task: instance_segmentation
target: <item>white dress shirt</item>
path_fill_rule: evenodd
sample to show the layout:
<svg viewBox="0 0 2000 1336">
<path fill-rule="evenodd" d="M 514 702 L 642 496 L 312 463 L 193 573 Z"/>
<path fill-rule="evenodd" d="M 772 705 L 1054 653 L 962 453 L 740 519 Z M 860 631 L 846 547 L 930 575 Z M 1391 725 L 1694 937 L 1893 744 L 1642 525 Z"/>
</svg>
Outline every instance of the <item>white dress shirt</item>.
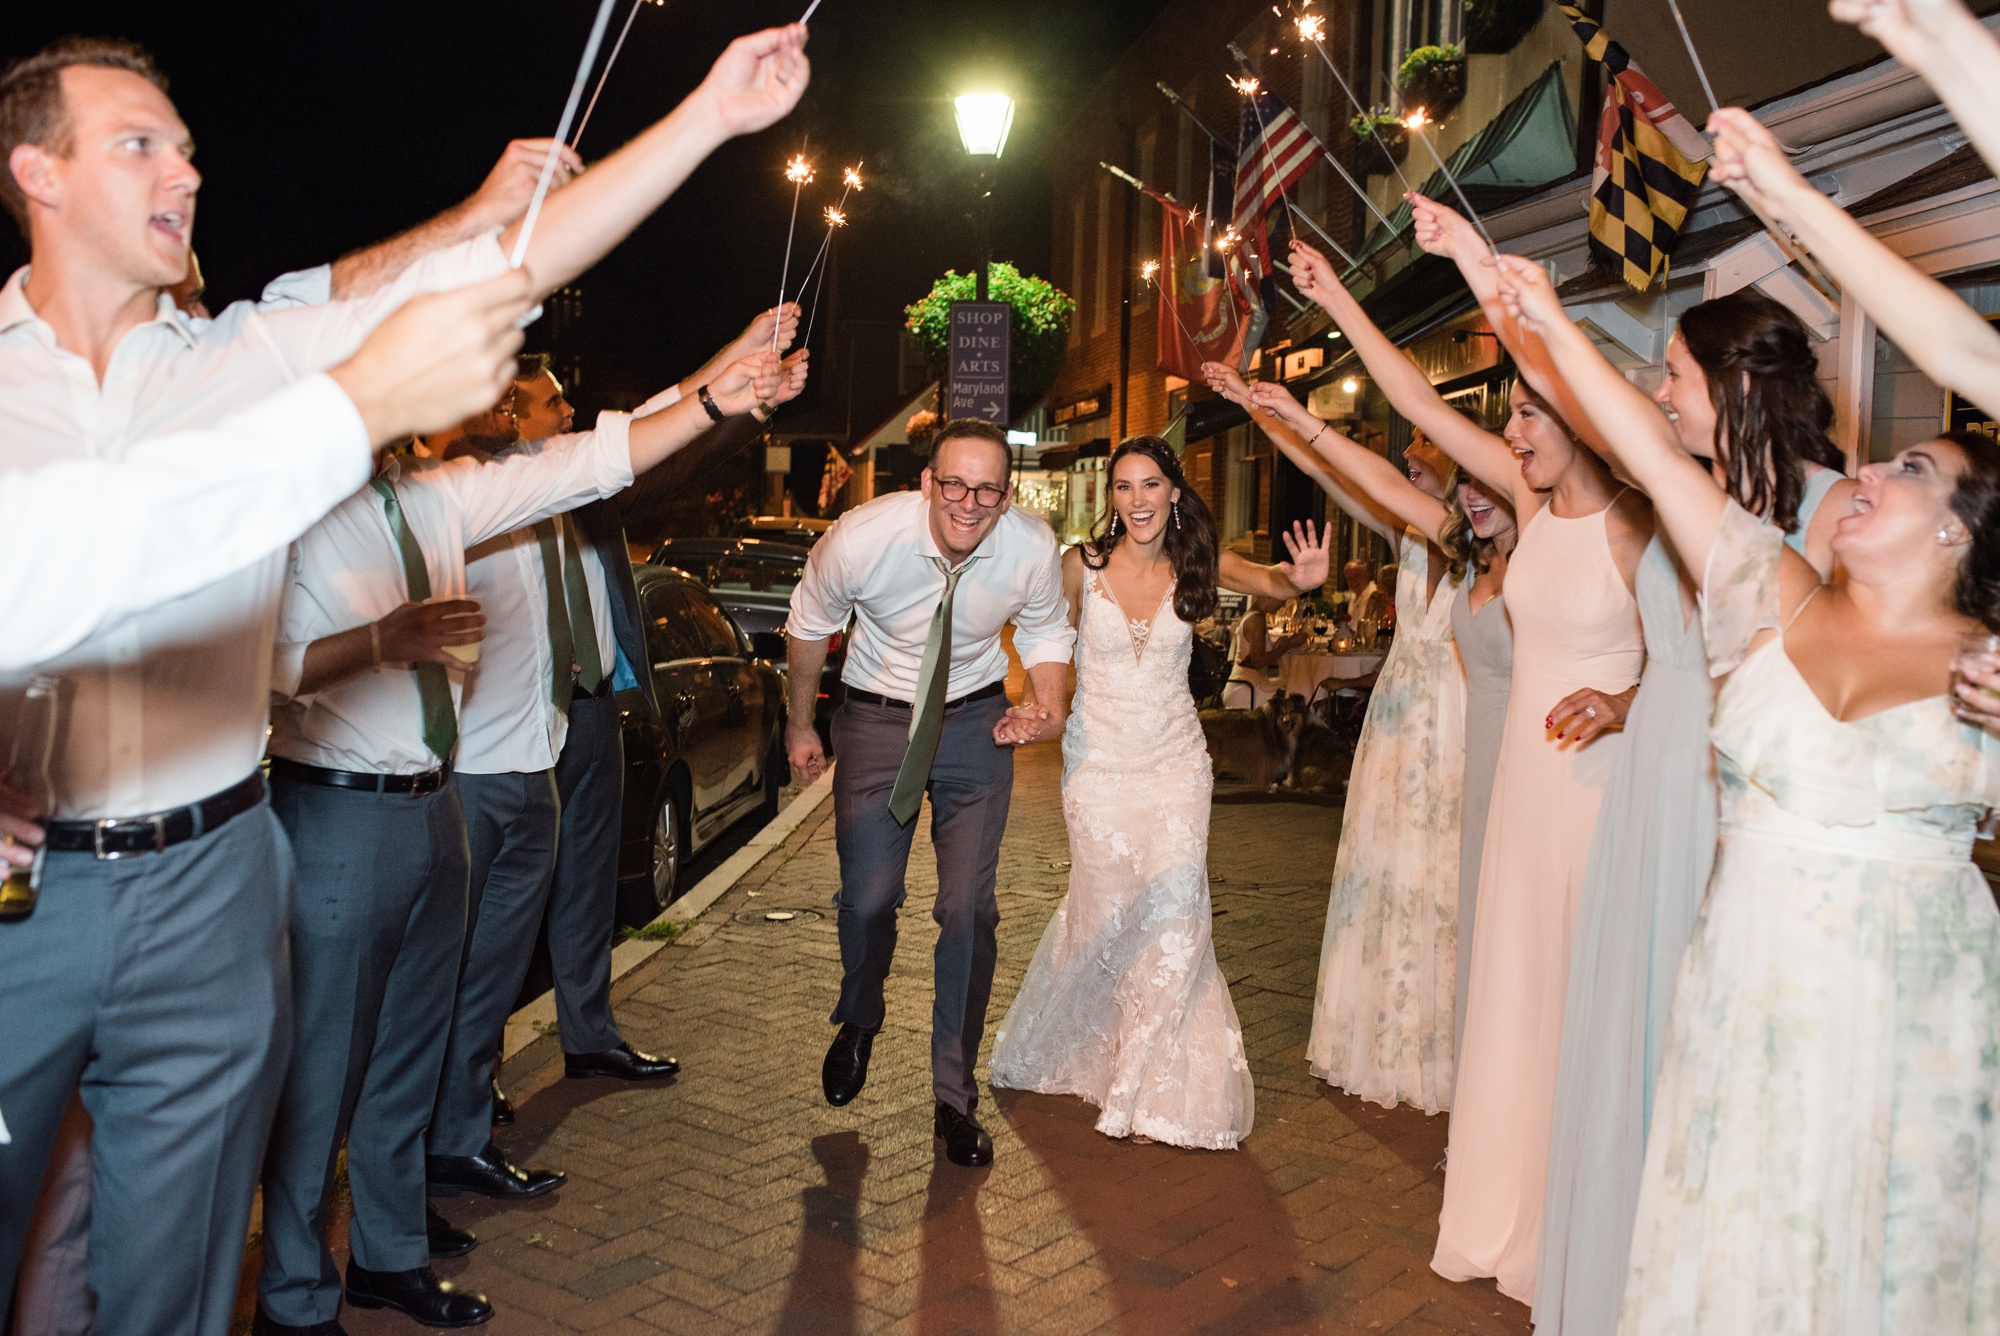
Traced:
<svg viewBox="0 0 2000 1336">
<path fill-rule="evenodd" d="M 177 432 L 132 444 L 119 464 L 96 458 L 73 459 L 34 469 L 0 473 L 0 505 L 10 546 L 24 558 L 0 565 L 0 671 L 19 671 L 63 653 L 117 619 L 185 595 L 277 552 L 366 480 L 373 456 L 366 428 L 348 397 L 325 375 L 313 375 L 210 428 Z"/>
<path fill-rule="evenodd" d="M 306 650 L 313 641 L 377 621 L 408 600 L 401 549 L 390 527 L 382 496 L 370 486 L 351 496 L 294 545 L 272 661 L 272 754 L 311 765 L 372 773 L 412 774 L 434 769 L 444 761 L 423 743 L 421 701 L 415 673 L 405 664 L 385 664 L 310 694 L 297 693 Z M 632 482 L 626 419 L 608 414 L 595 433 L 559 437 L 487 464 L 467 458 L 402 473 L 395 486 L 404 521 L 423 552 L 433 599 L 468 597 L 467 548 L 511 530 L 622 490 Z M 455 704 L 461 699 L 464 679 L 485 672 L 484 645 L 480 663 L 465 670 L 446 664 Z"/>
<path fill-rule="evenodd" d="M 415 293 L 460 287 L 504 270 L 505 256 L 491 235 L 425 256 L 384 289 L 363 299 L 267 312 L 239 302 L 209 322 L 184 316 L 163 293 L 156 316 L 122 336 L 100 384 L 89 361 L 62 348 L 23 294 L 24 267 L 0 289 L 0 472 L 77 459 L 122 460 L 133 442 L 210 423 L 350 355 L 372 328 Z M 125 817 L 183 806 L 241 781 L 256 768 L 265 746 L 272 640 L 287 559 L 281 550 L 195 592 L 130 617 L 91 637 L 52 664 L 69 690 L 67 726 L 55 769 L 57 817 Z M 264 448 L 288 450 L 283 439 Z"/>
<path fill-rule="evenodd" d="M 851 613 L 855 624 L 841 677 L 846 684 L 904 701 L 914 700 L 930 626 L 947 579 L 937 563 L 942 557 L 928 523 L 929 502 L 918 492 L 901 492 L 875 499 L 847 513 L 813 546 L 802 577 L 791 596 L 788 634 L 817 641 L 844 629 Z M 1025 666 L 1069 660 L 1076 636 L 1069 622 L 1056 541 L 1047 524 L 1023 510 L 1010 507 L 976 550 L 954 596 L 948 701 L 1004 678 L 1008 662 L 999 636 L 1008 620 L 1016 624 L 1015 648 Z"/>
<path fill-rule="evenodd" d="M 465 553 L 467 595 L 479 600 L 488 622 L 478 670 L 468 681 L 462 701 L 456 770 L 473 774 L 530 773 L 553 768 L 567 735 L 567 713 L 556 708 L 552 698 L 553 663 L 548 620 L 548 592 L 539 541 L 531 528 L 519 528 L 469 547 Z M 585 556 L 583 567 L 606 681 L 615 669 L 615 650 L 604 574 L 598 562 Z M 597 418 L 597 432 L 617 431 L 622 437 L 629 428 L 630 416 L 606 411 Z M 560 525 L 557 540 L 565 561 L 579 558 Z M 517 447 L 517 451 L 535 450 L 553 442 Z"/>
</svg>

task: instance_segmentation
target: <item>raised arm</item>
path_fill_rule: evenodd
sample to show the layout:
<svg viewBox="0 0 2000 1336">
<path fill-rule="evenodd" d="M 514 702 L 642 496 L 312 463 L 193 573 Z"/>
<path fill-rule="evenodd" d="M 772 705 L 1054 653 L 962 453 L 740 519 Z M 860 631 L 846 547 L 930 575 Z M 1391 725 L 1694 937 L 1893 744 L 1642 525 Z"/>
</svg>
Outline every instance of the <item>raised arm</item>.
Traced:
<svg viewBox="0 0 2000 1336">
<path fill-rule="evenodd" d="M 1433 543 L 1439 543 L 1449 515 L 1442 503 L 1415 486 L 1409 478 L 1382 456 L 1358 444 L 1316 417 L 1281 386 L 1262 382 L 1250 391 L 1260 410 L 1280 418 L 1287 430 L 1298 434 L 1335 469 L 1373 501 L 1396 516 L 1399 525 L 1415 529 Z"/>
<path fill-rule="evenodd" d="M 1965 395 L 1988 413 L 2000 415 L 2000 334 L 1953 293 L 1894 253 L 1833 202 L 1822 195 L 1793 168 L 1771 133 L 1744 110 L 1724 107 L 1711 117 L 1710 127 L 1716 134 L 1715 177 L 1790 228 L 1883 330 L 1930 378 Z"/>
<path fill-rule="evenodd" d="M 1316 483 L 1342 511 L 1357 523 L 1383 537 L 1393 548 L 1399 540 L 1405 522 L 1392 510 L 1376 502 L 1366 491 L 1335 470 L 1324 456 L 1307 447 L 1303 436 L 1276 416 L 1252 402 L 1250 389 L 1233 367 L 1223 363 L 1204 363 L 1204 372 L 1210 388 L 1244 408 L 1254 422 L 1286 458 Z"/>
<path fill-rule="evenodd" d="M 1377 328 L 1341 283 L 1328 259 L 1311 247 L 1295 241 L 1291 254 L 1293 279 L 1300 292 L 1326 310 L 1356 350 L 1394 408 L 1483 484 L 1516 498 L 1520 514 L 1531 514 L 1537 501 L 1525 487 L 1517 461 L 1504 440 L 1476 426 L 1445 402 L 1421 370 Z"/>
<path fill-rule="evenodd" d="M 702 82 L 674 111 L 545 201 L 525 259 L 542 293 L 558 288 L 595 264 L 675 191 L 714 149 L 732 137 L 765 129 L 791 112 L 809 81 L 805 26 L 797 23 L 744 36 L 731 43 Z M 511 255 L 519 222 L 502 234 L 501 242 Z"/>
<path fill-rule="evenodd" d="M 1236 553 L 1225 550 L 1219 553 L 1217 584 L 1235 592 L 1286 599 L 1313 592 L 1325 585 L 1330 573 L 1330 557 L 1328 547 L 1332 533 L 1331 525 L 1319 532 L 1309 520 L 1303 526 L 1294 521 L 1291 531 L 1281 536 L 1293 560 L 1270 565 L 1254 563 Z"/>
<path fill-rule="evenodd" d="M 2000 173 L 2000 41 L 1958 0 L 1831 0 L 1829 8 L 1834 19 L 1855 25 L 1878 42 L 1901 63 L 1917 72 L 1938 95 L 1990 168 Z"/>
<path fill-rule="evenodd" d="M 629 429 L 632 472 L 637 475 L 647 472 L 707 431 L 714 421 L 698 394 L 688 396 L 660 411 L 632 419 Z M 733 363 L 706 386 L 723 419 L 749 412 L 778 393 L 787 378 L 786 369 L 777 356 L 767 348 Z"/>
<path fill-rule="evenodd" d="M 424 223 L 376 245 L 345 255 L 331 265 L 331 299 L 341 300 L 370 294 L 391 282 L 419 257 L 515 222 L 525 212 L 553 140 L 544 138 L 511 140 L 479 189 L 469 198 Z M 583 168 L 575 152 L 561 147 L 551 186 L 562 187 Z"/>
</svg>

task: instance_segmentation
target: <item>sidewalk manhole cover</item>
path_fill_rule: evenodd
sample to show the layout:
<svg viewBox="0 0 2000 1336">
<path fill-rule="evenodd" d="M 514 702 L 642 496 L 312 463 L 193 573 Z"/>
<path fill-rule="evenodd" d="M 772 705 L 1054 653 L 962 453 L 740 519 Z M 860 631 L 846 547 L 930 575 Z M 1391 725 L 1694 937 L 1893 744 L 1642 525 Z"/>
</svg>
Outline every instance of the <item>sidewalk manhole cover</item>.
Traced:
<svg viewBox="0 0 2000 1336">
<path fill-rule="evenodd" d="M 737 922 L 754 925 L 759 924 L 781 925 L 805 923 L 820 920 L 823 916 L 820 912 L 808 909 L 775 908 L 771 909 L 752 909 L 739 912 L 734 917 Z"/>
</svg>

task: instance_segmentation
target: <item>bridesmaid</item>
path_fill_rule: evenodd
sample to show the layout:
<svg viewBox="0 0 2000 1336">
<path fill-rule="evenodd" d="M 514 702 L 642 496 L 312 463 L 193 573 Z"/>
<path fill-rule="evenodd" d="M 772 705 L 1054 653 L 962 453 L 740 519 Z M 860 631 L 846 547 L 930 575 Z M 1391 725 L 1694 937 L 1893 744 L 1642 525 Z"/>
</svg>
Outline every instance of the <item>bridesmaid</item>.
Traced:
<svg viewBox="0 0 2000 1336">
<path fill-rule="evenodd" d="M 1355 753 L 1333 876 L 1307 1060 L 1313 1074 L 1354 1095 L 1389 1107 L 1406 1102 L 1433 1113 L 1449 1106 L 1452 1077 L 1452 1016 L 1458 880 L 1456 858 L 1463 770 L 1463 680 L 1451 645 L 1450 610 L 1458 590 L 1434 541 L 1445 529 L 1448 462 L 1428 441 L 1412 442 L 1405 477 L 1388 460 L 1339 437 L 1277 385 L 1246 386 L 1227 366 L 1207 364 L 1209 384 L 1247 407 L 1279 446 L 1325 447 L 1322 464 L 1377 508 L 1389 511 L 1400 525 L 1399 632 L 1377 676 Z"/>
<path fill-rule="evenodd" d="M 1626 722 L 1624 750 L 1599 813 L 1572 949 L 1534 1318 L 1543 1336 L 1605 1333 L 1616 1324 L 1636 1208 L 1652 1092 L 1664 1046 L 1674 981 L 1709 875 L 1715 846 L 1717 802 L 1706 726 L 1714 700 L 1699 622 L 1693 618 L 1692 586 L 1664 531 L 1647 548 L 1635 588 L 1648 651 L 1641 689 Z M 1700 461 L 1744 508 L 1790 531 L 1785 540 L 1826 575 L 1834 524 L 1855 484 L 1835 471 L 1842 457 L 1827 435 L 1833 417 L 1807 330 L 1786 307 L 1746 289 L 1690 308 L 1669 347 L 1657 400 L 1667 412 L 1641 423 L 1652 436 Z M 1426 199 L 1416 201 L 1418 243 L 1491 281 L 1484 243 L 1461 216 Z M 1543 363 L 1523 355 L 1532 377 Z"/>
<path fill-rule="evenodd" d="M 1957 1336 L 2000 1330 L 2000 1062 L 2000 910 L 1969 855 L 1978 825 L 2000 799 L 2000 741 L 1957 716 L 1949 690 L 1958 641 L 2000 626 L 2000 447 L 1984 437 L 1956 432 L 1865 467 L 1831 544 L 1845 578 L 1832 585 L 1701 468 L 1644 426 L 1650 409 L 1569 320 L 1539 265 L 1499 256 L 1502 298 L 1545 344 L 1625 468 L 1656 498 L 1671 539 L 1704 573 L 1701 612 L 1713 672 L 1726 673 L 1712 725 L 1724 807 L 1715 873 L 1680 975 L 1641 1191 L 1620 1329 L 1623 1334 L 1913 1332 Z M 1727 132 L 1718 141 L 1718 177 L 1738 171 Z"/>
<path fill-rule="evenodd" d="M 1292 252 L 1294 282 L 1333 316 L 1391 402 L 1482 483 L 1510 492 L 1522 530 L 1508 570 L 1507 602 L 1515 640 L 1511 692 L 1482 858 L 1464 1043 L 1458 1066 L 1443 1209 L 1433 1269 L 1453 1280 L 1495 1276 L 1502 1293 L 1532 1304 L 1571 939 L 1597 811 L 1620 749 L 1616 730 L 1635 691 L 1645 649 L 1632 588 L 1653 527 L 1645 498 L 1620 485 L 1540 396 L 1517 383 L 1504 441 L 1482 431 L 1442 405 L 1420 370 L 1371 324 L 1321 254 L 1296 242 Z"/>
</svg>

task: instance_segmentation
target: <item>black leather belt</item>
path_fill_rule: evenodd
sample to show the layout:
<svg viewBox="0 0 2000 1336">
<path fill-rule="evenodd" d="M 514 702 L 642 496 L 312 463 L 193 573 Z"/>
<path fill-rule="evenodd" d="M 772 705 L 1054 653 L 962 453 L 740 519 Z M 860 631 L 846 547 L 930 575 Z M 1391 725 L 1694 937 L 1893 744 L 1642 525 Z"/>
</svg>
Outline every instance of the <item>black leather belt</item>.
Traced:
<svg viewBox="0 0 2000 1336">
<path fill-rule="evenodd" d="M 611 678 L 607 676 L 595 692 L 586 691 L 579 685 L 573 683 L 572 694 L 572 701 L 601 699 L 614 693 Z"/>
<path fill-rule="evenodd" d="M 450 772 L 448 766 L 414 774 L 384 774 L 369 772 L 353 772 L 320 767 L 273 756 L 270 763 L 272 775 L 300 783 L 386 794 L 406 794 L 412 797 L 424 797 L 442 788 Z"/>
<path fill-rule="evenodd" d="M 111 818 L 96 820 L 53 820 L 45 824 L 45 848 L 58 852 L 92 852 L 98 859 L 113 860 L 139 854 L 157 853 L 212 831 L 235 816 L 256 807 L 264 798 L 265 786 L 262 773 L 254 773 L 240 783 L 189 806 L 132 818 Z"/>
<path fill-rule="evenodd" d="M 848 700 L 889 708 L 907 710 L 912 708 L 912 702 L 886 696 L 856 687 L 849 686 L 845 691 Z M 948 711 L 968 703 L 1004 694 L 1004 682 L 996 681 L 949 702 L 943 707 Z"/>
</svg>

